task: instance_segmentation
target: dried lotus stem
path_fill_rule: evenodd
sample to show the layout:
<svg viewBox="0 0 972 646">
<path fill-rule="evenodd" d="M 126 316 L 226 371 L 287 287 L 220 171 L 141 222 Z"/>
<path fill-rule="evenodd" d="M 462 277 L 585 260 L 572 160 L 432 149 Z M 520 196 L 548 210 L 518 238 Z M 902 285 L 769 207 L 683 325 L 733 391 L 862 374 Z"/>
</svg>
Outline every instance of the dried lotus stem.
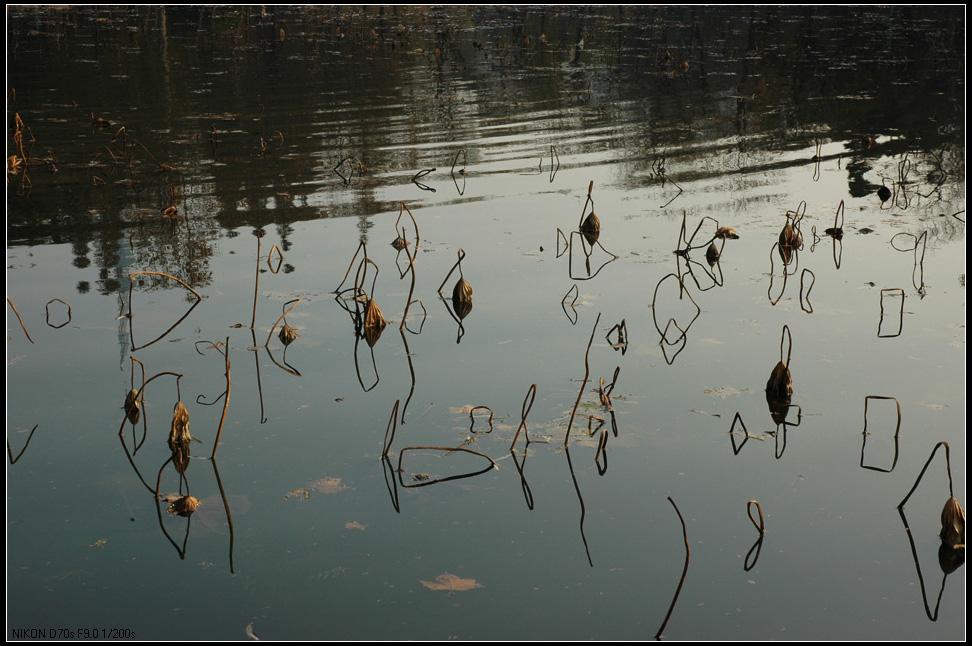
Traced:
<svg viewBox="0 0 972 646">
<path fill-rule="evenodd" d="M 188 284 L 176 277 L 165 273 L 153 271 L 137 271 L 129 274 L 130 282 L 130 292 L 131 290 L 131 286 L 135 282 L 130 280 L 138 275 L 156 275 L 171 279 L 182 285 L 201 301 L 204 298 Z M 129 301 L 131 301 L 131 293 L 130 297 Z"/>
<path fill-rule="evenodd" d="M 747 502 L 747 513 L 754 526 L 761 535 L 765 534 L 765 526 L 763 513 L 760 504 L 755 500 L 751 500 Z M 752 505 L 755 505 L 757 509 L 759 517 L 759 522 L 757 523 L 752 514 L 751 509 Z"/>
<path fill-rule="evenodd" d="M 478 410 L 485 410 L 489 412 L 489 416 L 488 421 L 490 432 L 493 430 L 493 426 L 492 426 L 494 414 L 493 410 L 489 406 L 483 405 L 479 405 L 470 409 L 469 413 L 470 421 L 470 432 L 475 424 L 474 412 Z"/>
<path fill-rule="evenodd" d="M 536 397 L 537 385 L 533 383 L 528 390 L 528 392 L 524 400 L 521 412 L 521 422 L 511 444 L 511 452 L 515 445 L 521 431 L 523 431 L 528 445 L 530 441 L 527 432 L 526 419 L 529 414 Z"/>
<path fill-rule="evenodd" d="M 285 309 L 279 318 L 275 322 L 271 328 L 264 346 L 265 347 L 269 346 L 270 341 L 277 326 L 282 320 L 285 320 L 286 315 L 290 313 L 302 300 L 298 298 L 287 302 L 283 305 L 283 309 L 290 305 L 290 309 Z M 296 334 L 294 331 L 294 339 L 296 338 Z M 285 341 L 285 346 L 289 343 Z"/>
<path fill-rule="evenodd" d="M 383 442 L 383 446 L 382 459 L 387 458 L 387 456 L 395 437 L 395 432 L 397 428 L 397 419 L 400 401 L 401 400 L 396 400 L 392 410 L 392 413 L 387 426 Z"/>
<path fill-rule="evenodd" d="M 939 447 L 944 446 L 945 448 L 947 474 L 949 482 L 949 496 L 954 497 L 950 463 L 949 447 L 948 443 L 943 441 L 936 444 L 913 486 L 906 496 L 898 505 L 898 509 L 902 509 L 916 489 L 932 460 Z"/>
<path fill-rule="evenodd" d="M 8 304 L 10 305 L 18 319 L 25 334 L 30 342 L 34 345 L 34 342 L 27 331 L 25 326 L 15 306 L 8 295 L 7 300 Z"/>
<path fill-rule="evenodd" d="M 225 351 L 220 351 L 218 347 L 216 349 L 223 354 L 225 361 L 225 366 L 226 388 L 224 400 L 224 404 L 211 456 L 211 459 L 214 459 L 217 451 L 227 412 L 231 391 L 230 361 L 229 356 L 229 337 L 227 337 L 225 344 Z"/>
<path fill-rule="evenodd" d="M 570 434 L 577 410 L 589 377 L 590 370 L 589 365 L 589 353 L 597 328 L 601 314 L 599 313 L 596 319 L 586 351 L 585 356 L 585 375 L 576 401 L 571 414 L 567 430 L 565 434 L 564 447 L 568 447 Z"/>
<path fill-rule="evenodd" d="M 458 259 L 449 272 L 436 292 L 442 297 L 442 290 L 448 280 L 456 269 L 459 268 L 460 272 L 460 276 L 462 277 L 461 262 L 465 257 L 465 253 L 461 247 L 458 252 Z"/>
<path fill-rule="evenodd" d="M 58 329 L 63 327 L 71 321 L 72 313 L 71 305 L 59 298 L 54 298 L 47 302 L 45 306 L 46 321 L 49 326 Z M 55 302 L 59 302 L 67 307 L 67 320 L 63 323 L 59 325 L 51 325 L 50 320 L 50 305 Z"/>
<path fill-rule="evenodd" d="M 467 157 L 465 149 L 460 149 L 456 154 L 451 168 L 450 173 L 454 173 L 456 165 L 458 162 L 459 156 L 462 155 L 463 159 L 463 165 L 459 172 L 464 175 L 466 173 L 465 166 L 467 162 Z"/>
</svg>

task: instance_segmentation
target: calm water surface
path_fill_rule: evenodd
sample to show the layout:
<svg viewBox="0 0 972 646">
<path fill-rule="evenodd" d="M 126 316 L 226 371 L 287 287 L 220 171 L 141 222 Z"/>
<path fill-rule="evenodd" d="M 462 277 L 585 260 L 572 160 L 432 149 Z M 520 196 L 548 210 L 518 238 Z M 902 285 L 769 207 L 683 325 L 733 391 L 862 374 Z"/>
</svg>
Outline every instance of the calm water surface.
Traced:
<svg viewBox="0 0 972 646">
<path fill-rule="evenodd" d="M 965 504 L 965 11 L 949 8 L 522 9 L 306 8 L 263 13 L 257 8 L 40 9 L 8 7 L 7 190 L 7 298 L 7 334 L 7 638 L 93 635 L 155 639 L 363 639 L 652 639 L 707 640 L 965 639 L 965 550 L 940 549 L 940 513 L 951 492 Z M 195 442 L 180 477 L 167 442 L 176 401 L 186 405 Z M 363 288 L 389 321 L 377 339 L 358 326 L 351 290 L 360 266 Z M 766 398 L 767 378 L 787 353 L 794 389 L 789 401 Z M 789 211 L 801 213 L 802 246 L 784 255 L 777 245 Z M 125 394 L 154 375 L 135 425 L 125 422 Z M 457 255 L 474 295 L 470 312 L 451 299 Z M 902 513 L 898 509 L 938 442 L 950 443 L 950 476 L 940 449 Z M 715 264 L 704 256 L 718 226 L 736 230 Z M 202 503 L 189 517 L 170 513 L 165 498 L 190 494 Z M 592 206 L 601 224 L 593 247 L 577 229 Z M 285 310 L 298 339 L 284 346 L 277 320 Z M 746 512 L 758 500 L 767 530 L 762 539 Z M 843 203 L 841 236 L 826 235 Z M 389 244 L 404 230 L 405 251 Z"/>
</svg>

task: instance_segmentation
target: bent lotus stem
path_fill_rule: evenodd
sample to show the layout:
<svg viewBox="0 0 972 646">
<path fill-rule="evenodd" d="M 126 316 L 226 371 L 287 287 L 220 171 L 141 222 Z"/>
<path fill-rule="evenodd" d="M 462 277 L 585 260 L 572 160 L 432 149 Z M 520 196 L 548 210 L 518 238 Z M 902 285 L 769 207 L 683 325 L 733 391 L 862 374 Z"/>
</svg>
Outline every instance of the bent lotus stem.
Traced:
<svg viewBox="0 0 972 646">
<path fill-rule="evenodd" d="M 36 344 L 35 343 L 28 333 L 20 315 L 15 306 L 11 300 L 8 295 L 7 300 L 8 304 L 10 305 L 18 319 L 24 332 L 28 339 L 32 344 Z"/>
<path fill-rule="evenodd" d="M 569 443 L 570 434 L 579 404 L 584 392 L 589 376 L 590 371 L 589 366 L 589 353 L 601 314 L 598 313 L 585 354 L 585 375 L 576 401 L 571 413 L 567 431 L 565 434 L 564 445 L 565 449 Z"/>
<path fill-rule="evenodd" d="M 949 444 L 943 441 L 936 444 L 913 486 L 906 496 L 897 506 L 899 510 L 902 509 L 916 489 L 932 460 L 939 447 L 944 446 L 945 448 L 947 475 L 949 482 L 949 496 L 954 498 L 953 487 L 950 465 Z"/>
<path fill-rule="evenodd" d="M 460 273 L 460 277 L 462 277 L 461 262 L 465 257 L 466 254 L 461 247 L 458 252 L 458 259 L 449 272 L 436 292 L 442 297 L 442 290 L 454 271 L 459 267 Z"/>
<path fill-rule="evenodd" d="M 747 513 L 751 521 L 761 535 L 765 534 L 765 526 L 763 513 L 759 502 L 755 500 L 751 500 L 747 502 Z M 758 524 L 753 517 L 751 509 L 754 504 L 758 510 L 759 521 Z"/>
</svg>

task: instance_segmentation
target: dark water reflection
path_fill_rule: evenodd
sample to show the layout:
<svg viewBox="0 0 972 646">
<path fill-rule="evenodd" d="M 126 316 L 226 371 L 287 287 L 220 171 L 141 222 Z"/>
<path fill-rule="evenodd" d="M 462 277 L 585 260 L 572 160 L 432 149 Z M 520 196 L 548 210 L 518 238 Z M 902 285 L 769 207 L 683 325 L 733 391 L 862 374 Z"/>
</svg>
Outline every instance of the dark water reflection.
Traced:
<svg viewBox="0 0 972 646">
<path fill-rule="evenodd" d="M 8 639 L 13 628 L 130 629 L 141 639 L 233 639 L 252 631 L 270 639 L 642 639 L 655 635 L 679 587 L 665 637 L 680 639 L 961 639 L 965 633 L 965 567 L 939 568 L 939 515 L 948 490 L 940 454 L 902 515 L 895 510 L 938 441 L 950 442 L 954 496 L 965 503 L 965 10 L 907 7 L 567 8 L 266 7 L 9 8 L 8 16 L 7 292 L 33 342 L 8 305 Z M 791 333 L 792 396 L 763 396 L 784 325 Z M 192 419 L 190 461 L 165 443 L 175 402 L 184 402 Z M 148 384 L 138 423 L 116 436 L 126 392 L 140 388 L 143 365 Z M 434 301 L 459 252 L 474 300 L 453 303 L 454 274 Z M 189 517 L 170 514 L 154 494 L 158 492 L 203 501 Z M 755 498 L 766 512 L 766 535 L 753 531 L 744 509 Z M 366 300 L 380 304 L 387 327 L 365 326 Z M 392 451 L 384 456 L 382 433 L 391 413 L 398 424 Z M 680 586 L 684 556 L 679 516 L 684 516 L 692 562 Z M 786 222 L 797 225 L 804 243 L 779 247 Z M 287 345 L 277 337 L 283 312 L 299 336 Z M 469 410 L 488 405 L 497 419 L 470 425 Z M 601 224 L 596 236 L 577 225 L 594 207 Z M 841 235 L 827 234 L 840 203 L 845 205 Z M 712 240 L 719 225 L 735 228 L 740 237 Z M 900 418 L 872 401 L 899 401 Z M 167 273 L 202 293 L 202 302 L 167 277 Z"/>
</svg>

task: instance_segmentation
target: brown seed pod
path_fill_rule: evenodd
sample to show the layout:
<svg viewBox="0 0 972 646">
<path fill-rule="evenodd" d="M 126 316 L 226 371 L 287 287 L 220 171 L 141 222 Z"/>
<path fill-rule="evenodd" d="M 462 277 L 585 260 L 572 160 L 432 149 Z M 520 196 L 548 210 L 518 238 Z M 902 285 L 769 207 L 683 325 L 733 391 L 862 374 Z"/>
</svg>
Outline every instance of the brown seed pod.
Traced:
<svg viewBox="0 0 972 646">
<path fill-rule="evenodd" d="M 729 227 L 722 227 L 716 230 L 715 237 L 719 239 L 739 239 L 739 235 L 737 233 L 733 228 Z"/>
<path fill-rule="evenodd" d="M 127 394 L 124 408 L 126 412 L 126 416 L 132 424 L 136 424 L 140 417 L 140 405 L 137 397 L 138 393 L 133 389 Z"/>
<path fill-rule="evenodd" d="M 386 321 L 379 307 L 373 299 L 369 299 L 365 307 L 364 324 L 364 329 L 383 329 L 386 325 Z"/>
<path fill-rule="evenodd" d="M 456 284 L 453 291 L 453 304 L 456 305 L 462 303 L 472 303 L 472 297 L 473 291 L 469 282 L 465 278 L 461 278 Z"/>
<path fill-rule="evenodd" d="M 784 361 L 779 361 L 772 372 L 766 386 L 766 391 L 769 396 L 782 399 L 787 398 L 793 393 L 793 385 L 790 371 Z"/>
<path fill-rule="evenodd" d="M 963 508 L 956 498 L 952 497 L 946 502 L 941 515 L 942 529 L 940 535 L 941 540 L 955 549 L 964 548 L 965 542 L 965 513 Z"/>
<path fill-rule="evenodd" d="M 803 243 L 802 237 L 797 229 L 788 221 L 779 235 L 779 243 L 781 248 L 786 247 L 790 249 L 794 249 L 800 247 Z"/>
<path fill-rule="evenodd" d="M 285 346 L 288 346 L 297 339 L 299 335 L 298 335 L 294 327 L 284 324 L 281 329 L 278 337 Z"/>
<path fill-rule="evenodd" d="M 406 240 L 400 236 L 391 242 L 391 246 L 397 250 L 400 251 L 406 248 L 408 244 Z"/>
<path fill-rule="evenodd" d="M 706 252 L 706 259 L 711 267 L 720 257 L 720 253 L 718 248 L 713 241 L 709 246 Z"/>
<path fill-rule="evenodd" d="M 173 419 L 169 439 L 168 441 L 171 448 L 176 445 L 186 445 L 193 439 L 189 432 L 189 414 L 183 402 L 178 401 L 174 408 Z"/>
</svg>

